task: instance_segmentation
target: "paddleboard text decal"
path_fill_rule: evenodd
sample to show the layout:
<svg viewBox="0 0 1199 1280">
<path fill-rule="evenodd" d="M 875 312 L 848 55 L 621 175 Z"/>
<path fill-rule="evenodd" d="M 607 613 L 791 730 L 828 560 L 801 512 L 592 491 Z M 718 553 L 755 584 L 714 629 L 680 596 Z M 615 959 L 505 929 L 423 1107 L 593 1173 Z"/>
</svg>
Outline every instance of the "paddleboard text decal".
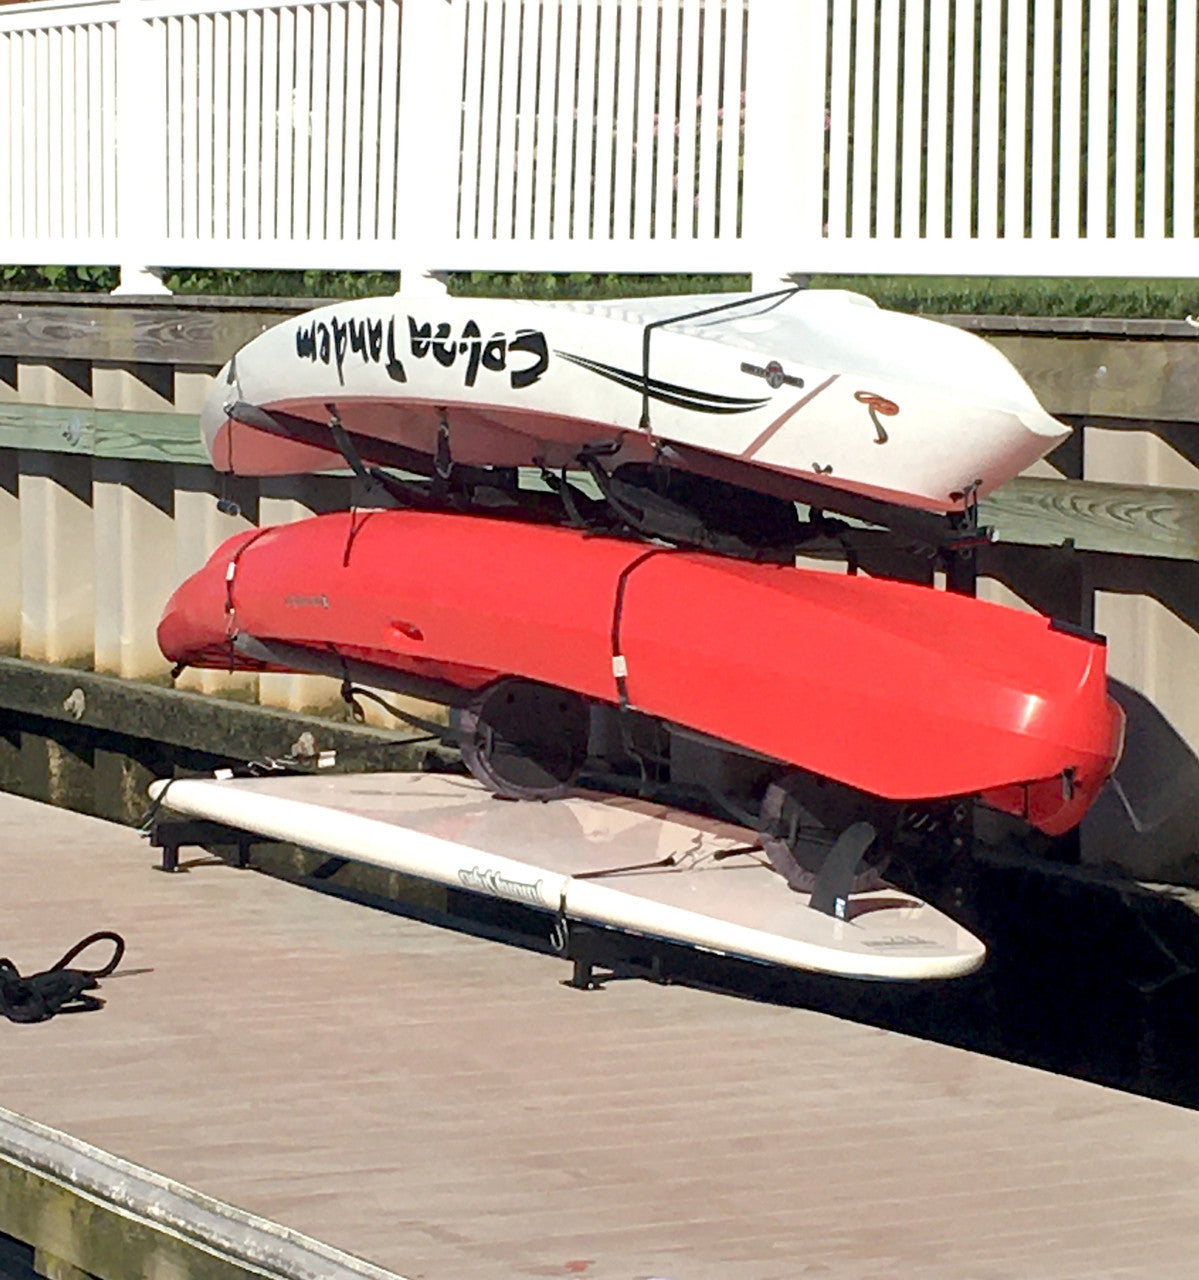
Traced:
<svg viewBox="0 0 1199 1280">
<path fill-rule="evenodd" d="M 437 324 L 435 333 L 432 323 L 419 323 L 409 315 L 410 354 L 418 360 L 431 355 L 442 367 L 451 368 L 461 355 L 466 357 L 464 382 L 467 387 L 474 386 L 480 367 L 491 372 L 508 371 L 511 388 L 518 390 L 533 385 L 544 374 L 549 364 L 549 351 L 544 332 L 522 329 L 512 336 L 495 332 L 485 341 L 476 322 L 468 319 L 457 339 L 451 338 L 451 326 L 447 323 Z M 531 355 L 533 360 L 519 368 L 508 369 L 509 356 L 514 352 Z"/>
<path fill-rule="evenodd" d="M 542 879 L 532 883 L 509 879 L 496 870 L 485 870 L 477 866 L 471 869 L 461 869 L 458 873 L 459 881 L 465 888 L 503 898 L 538 905 L 546 905 L 542 896 Z"/>
<path fill-rule="evenodd" d="M 909 950 L 914 949 L 938 949 L 938 945 L 934 940 L 925 938 L 918 935 L 889 935 L 880 937 L 863 939 L 862 944 L 868 947 L 879 949 Z"/>
</svg>

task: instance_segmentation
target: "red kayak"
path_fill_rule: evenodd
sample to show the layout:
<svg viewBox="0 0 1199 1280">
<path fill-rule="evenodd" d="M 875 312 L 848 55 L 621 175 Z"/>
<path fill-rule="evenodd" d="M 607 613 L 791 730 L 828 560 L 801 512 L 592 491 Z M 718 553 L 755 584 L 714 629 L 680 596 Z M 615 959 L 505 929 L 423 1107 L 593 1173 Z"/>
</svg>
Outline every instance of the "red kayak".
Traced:
<svg viewBox="0 0 1199 1280">
<path fill-rule="evenodd" d="M 278 668 L 252 641 L 282 644 L 287 652 L 363 663 L 456 690 L 480 690 L 503 677 L 519 677 L 633 709 L 889 800 L 916 801 L 974 795 L 1055 835 L 1076 825 L 1114 767 L 1122 744 L 1123 715 L 1107 694 L 1103 640 L 1059 628 L 1045 619 L 963 596 L 895 581 L 757 563 L 603 537 L 558 527 L 407 510 L 333 514 L 235 536 L 174 593 L 158 629 L 159 644 L 168 659 L 191 666 Z M 283 664 L 296 669 L 321 669 L 302 661 Z"/>
</svg>

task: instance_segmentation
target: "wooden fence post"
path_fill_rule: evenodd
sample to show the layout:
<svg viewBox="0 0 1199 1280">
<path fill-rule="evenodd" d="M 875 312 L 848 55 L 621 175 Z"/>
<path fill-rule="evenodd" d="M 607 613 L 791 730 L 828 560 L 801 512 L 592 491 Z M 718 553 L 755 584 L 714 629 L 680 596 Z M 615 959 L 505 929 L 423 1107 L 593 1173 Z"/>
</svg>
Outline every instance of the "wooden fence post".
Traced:
<svg viewBox="0 0 1199 1280">
<path fill-rule="evenodd" d="M 754 248 L 753 284 L 754 290 L 774 287 L 790 271 L 812 272 L 820 269 L 820 243 L 823 233 L 826 48 L 830 0 L 805 0 L 798 4 L 754 5 L 749 15 L 744 174 L 744 239 Z"/>
<path fill-rule="evenodd" d="M 399 103 L 397 127 L 397 162 L 401 170 L 397 185 L 396 236 L 401 247 L 399 265 L 404 291 L 443 294 L 447 290 L 432 272 L 455 265 L 446 258 L 456 236 L 455 225 L 459 136 L 462 43 L 455 46 L 453 34 L 460 29 L 459 5 L 449 0 L 424 0 L 402 6 Z"/>
<path fill-rule="evenodd" d="M 168 264 L 158 262 L 146 263 L 147 245 L 165 240 L 166 85 L 163 58 L 149 20 L 144 17 L 135 0 L 123 0 L 117 17 L 117 236 L 121 278 L 114 294 L 168 294 L 158 269 Z"/>
</svg>

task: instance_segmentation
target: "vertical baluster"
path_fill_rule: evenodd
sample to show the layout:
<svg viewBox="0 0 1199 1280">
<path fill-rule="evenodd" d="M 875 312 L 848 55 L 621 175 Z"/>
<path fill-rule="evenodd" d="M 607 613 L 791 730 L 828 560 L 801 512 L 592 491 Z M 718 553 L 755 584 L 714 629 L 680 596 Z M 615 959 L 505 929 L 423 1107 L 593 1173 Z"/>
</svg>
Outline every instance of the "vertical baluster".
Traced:
<svg viewBox="0 0 1199 1280">
<path fill-rule="evenodd" d="M 503 20 L 502 53 L 500 61 L 497 102 L 498 130 L 494 235 L 501 240 L 511 240 L 514 234 L 516 168 L 525 158 L 517 155 L 521 53 L 521 39 L 523 8 L 521 0 L 502 0 Z"/>
<path fill-rule="evenodd" d="M 331 164 L 330 131 L 331 65 L 333 57 L 333 38 L 331 5 L 322 2 L 311 9 L 311 44 L 306 52 L 311 70 L 311 92 L 308 115 L 308 155 L 307 192 L 297 185 L 295 211 L 305 210 L 305 219 L 302 234 L 297 224 L 297 238 L 321 240 L 329 237 L 326 215 L 329 188 L 334 179 Z M 301 116 L 296 122 L 301 151 L 306 141 L 303 132 L 304 120 Z M 297 72 L 302 80 L 305 65 L 297 49 Z"/>
<path fill-rule="evenodd" d="M 247 14 L 233 10 L 228 16 L 228 45 L 229 49 L 227 155 L 228 189 L 227 194 L 226 233 L 232 240 L 244 240 L 247 234 L 246 217 L 246 188 L 247 66 L 248 52 L 246 38 Z"/>
<path fill-rule="evenodd" d="M 1197 16 L 1197 0 L 1176 0 L 1175 18 L 1174 115 L 1173 150 L 1173 238 L 1185 244 L 1196 236 L 1196 202 L 1195 167 L 1191 160 L 1195 153 L 1196 82 L 1199 69 L 1196 64 Z"/>
<path fill-rule="evenodd" d="M 1137 154 L 1139 78 L 1139 0 L 1116 0 L 1116 72 L 1115 95 L 1116 114 L 1115 133 L 1115 221 L 1114 234 L 1117 239 L 1130 240 L 1136 237 L 1138 220 Z"/>
<path fill-rule="evenodd" d="M 954 77 L 951 92 L 952 164 L 952 186 L 950 200 L 950 234 L 957 240 L 968 240 L 972 233 L 974 141 L 973 136 L 974 108 L 974 61 L 975 41 L 974 0 L 956 0 L 954 19 Z"/>
<path fill-rule="evenodd" d="M 719 122 L 719 78 L 721 43 L 721 4 L 706 3 L 703 15 L 703 42 L 699 90 L 698 167 L 698 181 L 694 225 L 696 235 L 701 239 L 714 238 L 716 226 L 716 181 Z"/>
<path fill-rule="evenodd" d="M 540 77 L 539 65 L 542 10 L 540 0 L 524 0 L 520 7 L 522 15 L 519 54 L 519 99 L 516 105 L 517 132 L 514 150 L 515 172 L 513 235 L 518 241 L 532 236 L 534 214 L 533 185 L 537 166 L 538 122 L 537 100 Z"/>
<path fill-rule="evenodd" d="M 1059 210 L 1058 233 L 1062 240 L 1078 240 L 1081 228 L 1081 192 L 1080 188 L 1082 129 L 1082 52 L 1083 18 L 1081 0 L 1063 0 L 1061 28 L 1060 88 L 1059 175 Z"/>
<path fill-rule="evenodd" d="M 377 215 L 379 168 L 379 122 L 382 21 L 382 0 L 365 0 L 362 17 L 362 77 L 360 110 L 361 116 L 361 142 L 358 179 L 358 219 L 355 231 L 360 240 L 377 242 L 382 235 Z"/>
<path fill-rule="evenodd" d="M 615 94 L 613 102 L 613 136 L 614 158 L 612 177 L 613 198 L 611 227 L 614 238 L 625 241 L 630 237 L 633 199 L 633 172 L 636 161 L 634 151 L 636 92 L 638 72 L 637 38 L 640 7 L 635 0 L 616 4 L 618 26 L 615 51 Z"/>
<path fill-rule="evenodd" d="M 1166 160 L 1168 143 L 1167 126 L 1167 91 L 1170 69 L 1168 59 L 1166 0 L 1156 4 L 1149 4 L 1146 10 L 1144 97 L 1144 168 L 1143 182 L 1144 234 L 1147 239 L 1163 239 L 1166 231 Z"/>
<path fill-rule="evenodd" d="M 652 231 L 656 239 L 667 241 L 674 237 L 673 210 L 677 172 L 676 150 L 679 142 L 677 133 L 679 105 L 679 52 L 680 0 L 663 0 L 661 11 L 661 40 L 658 61 L 658 104 L 656 120 L 656 175 L 652 211 Z"/>
<path fill-rule="evenodd" d="M 875 161 L 873 142 L 875 76 L 874 51 L 875 14 L 873 5 L 858 5 L 857 16 L 853 84 L 853 142 L 852 161 L 851 236 L 865 240 L 871 236 L 872 182 Z"/>
<path fill-rule="evenodd" d="M 1109 235 L 1109 167 L 1112 153 L 1109 134 L 1110 78 L 1110 0 L 1090 0 L 1090 22 L 1087 71 L 1088 87 L 1088 111 L 1086 181 L 1087 185 L 1086 224 L 1088 237 L 1097 241 Z"/>
<path fill-rule="evenodd" d="M 596 53 L 597 87 L 595 126 L 596 143 L 594 169 L 592 235 L 596 240 L 604 241 L 610 238 L 614 214 L 613 195 L 613 152 L 616 121 L 616 87 L 618 67 L 617 39 L 619 0 L 600 0 L 600 22 Z"/>
<path fill-rule="evenodd" d="M 296 205 L 303 207 L 307 174 L 307 87 L 308 65 L 304 63 L 304 79 L 297 72 L 298 43 L 303 25 L 311 21 L 311 10 L 278 10 L 278 38 L 277 71 L 273 104 L 275 123 L 273 133 L 277 158 L 274 173 L 274 199 L 271 208 L 262 210 L 268 226 L 274 225 L 273 234 L 282 239 L 291 239 L 296 236 Z M 301 82 L 304 86 L 302 116 L 300 92 Z M 302 130 L 296 120 L 304 121 Z"/>
<path fill-rule="evenodd" d="M 398 236 L 397 157 L 397 110 L 399 90 L 399 62 L 401 35 L 401 0 L 382 0 L 381 29 L 379 129 L 379 156 L 377 222 L 381 238 L 394 242 Z M 472 8 L 477 1 L 472 0 Z"/>
<path fill-rule="evenodd" d="M 682 0 L 683 17 L 679 61 L 678 163 L 674 208 L 675 237 L 679 240 L 693 240 L 699 166 L 698 145 L 699 111 L 697 101 L 701 86 L 701 10 L 696 0 Z"/>
<path fill-rule="evenodd" d="M 323 149 L 326 159 L 323 229 L 317 233 L 328 242 L 343 241 L 343 217 L 347 195 L 347 150 L 358 141 L 346 132 L 348 84 L 347 59 L 348 10 L 351 6 L 347 3 L 333 3 L 328 6 L 329 39 L 327 47 L 327 101 Z"/>
<path fill-rule="evenodd" d="M 577 113 L 573 139 L 573 164 L 574 168 L 573 209 L 569 233 L 574 239 L 587 240 L 591 238 L 591 222 L 594 197 L 594 156 L 597 126 L 595 111 L 595 88 L 594 81 L 597 53 L 598 0 L 579 0 L 578 37 Z"/>
<path fill-rule="evenodd" d="M 978 40 L 980 48 L 978 189 L 977 197 L 978 217 L 977 235 L 982 240 L 994 240 L 998 233 L 999 207 L 1000 132 L 1001 0 L 982 0 Z"/>
<path fill-rule="evenodd" d="M 1033 15 L 1033 58 L 1031 188 L 1031 228 L 1034 239 L 1044 241 L 1049 239 L 1053 230 L 1054 120 L 1054 83 L 1056 71 L 1054 39 L 1055 17 L 1055 0 L 1035 0 Z"/>
<path fill-rule="evenodd" d="M 905 0 L 904 21 L 904 66 L 902 168 L 900 234 L 903 239 L 917 240 L 921 233 L 921 205 L 924 186 L 923 175 L 924 154 L 923 131 L 925 117 L 923 83 L 925 69 L 924 60 L 924 0 Z"/>
<path fill-rule="evenodd" d="M 558 105 L 563 87 L 562 77 L 566 73 L 559 68 L 561 28 L 564 18 L 562 0 L 544 0 L 539 4 L 540 26 L 537 92 L 536 168 L 532 198 L 533 212 L 532 236 L 537 242 L 548 242 L 553 236 L 552 216 L 555 190 L 555 167 L 559 152 L 557 138 L 559 126 Z"/>
<path fill-rule="evenodd" d="M 212 116 L 213 134 L 211 234 L 216 239 L 227 239 L 230 234 L 230 198 L 231 194 L 230 149 L 229 145 L 233 111 L 230 92 L 231 83 L 230 64 L 230 13 L 217 13 L 212 18 L 213 42 L 213 67 Z"/>
<path fill-rule="evenodd" d="M 264 180 L 264 127 L 262 105 L 266 58 L 264 28 L 268 14 L 260 10 L 252 10 L 245 15 L 244 36 L 245 48 L 244 119 L 241 123 L 244 204 L 241 221 L 244 235 L 250 241 L 262 241 L 261 215 Z"/>
<path fill-rule="evenodd" d="M 900 7 L 897 2 L 881 7 L 879 41 L 877 146 L 876 159 L 876 223 L 873 234 L 879 239 L 892 239 L 896 233 L 897 219 L 896 195 L 898 182 L 897 163 L 899 124 L 899 101 Z"/>
<path fill-rule="evenodd" d="M 502 106 L 501 77 L 502 34 L 505 21 L 505 0 L 486 0 L 483 36 L 483 65 L 480 86 L 479 111 L 479 163 L 478 238 L 485 241 L 494 240 L 500 220 L 498 192 L 499 166 L 505 161 L 498 143 L 498 123 Z"/>
<path fill-rule="evenodd" d="M 52 29 L 47 34 L 47 71 L 44 94 L 47 99 L 48 135 L 46 140 L 48 153 L 46 223 L 49 236 L 58 239 L 64 237 L 64 188 L 65 170 L 63 161 L 64 141 L 64 99 L 66 92 L 64 69 L 65 55 L 69 47 L 64 30 Z"/>
<path fill-rule="evenodd" d="M 927 142 L 926 235 L 929 240 L 943 239 L 947 233 L 946 202 L 949 110 L 949 52 L 950 18 L 949 0 L 931 0 L 929 13 L 928 116 Z"/>
</svg>

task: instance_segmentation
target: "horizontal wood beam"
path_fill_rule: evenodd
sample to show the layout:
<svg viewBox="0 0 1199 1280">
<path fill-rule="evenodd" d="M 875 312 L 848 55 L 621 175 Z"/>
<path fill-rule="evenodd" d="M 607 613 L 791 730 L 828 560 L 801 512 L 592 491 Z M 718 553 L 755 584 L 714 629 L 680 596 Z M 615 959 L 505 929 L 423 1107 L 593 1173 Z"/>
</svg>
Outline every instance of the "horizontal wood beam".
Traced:
<svg viewBox="0 0 1199 1280">
<path fill-rule="evenodd" d="M 208 459 L 200 440 L 198 418 L 195 414 L 181 414 L 15 404 L 0 404 L 0 448 L 28 449 L 100 457 L 208 465 Z"/>
<path fill-rule="evenodd" d="M 115 305 L 107 299 L 76 301 L 37 295 L 27 299 L 0 298 L 0 356 L 25 360 L 71 359 L 118 364 L 141 363 L 220 367 L 238 348 L 288 317 L 321 304 L 319 299 L 250 299 L 166 298 L 161 304 Z"/>
<path fill-rule="evenodd" d="M 5 1109 L 0 1109 L 0 1231 L 33 1247 L 46 1276 L 173 1276 L 209 1280 L 243 1280 L 251 1275 L 276 1280 L 301 1280 L 318 1275 L 333 1280 L 400 1280 L 394 1274 L 295 1231 L 202 1194 L 157 1173 Z"/>
<path fill-rule="evenodd" d="M 0 711 L 60 721 L 91 730 L 155 742 L 237 761 L 279 759 L 292 755 L 303 734 L 310 734 L 312 750 L 337 752 L 334 768 L 345 767 L 356 771 L 413 768 L 418 764 L 418 750 L 394 733 L 55 665 L 0 657 Z"/>
<path fill-rule="evenodd" d="M 1185 560 L 1199 560 L 1199 491 L 1095 482 L 1019 477 L 980 502 L 980 521 L 994 529 L 1000 542 L 1037 546 L 1059 546 L 1070 543 L 1078 550 Z"/>
</svg>

